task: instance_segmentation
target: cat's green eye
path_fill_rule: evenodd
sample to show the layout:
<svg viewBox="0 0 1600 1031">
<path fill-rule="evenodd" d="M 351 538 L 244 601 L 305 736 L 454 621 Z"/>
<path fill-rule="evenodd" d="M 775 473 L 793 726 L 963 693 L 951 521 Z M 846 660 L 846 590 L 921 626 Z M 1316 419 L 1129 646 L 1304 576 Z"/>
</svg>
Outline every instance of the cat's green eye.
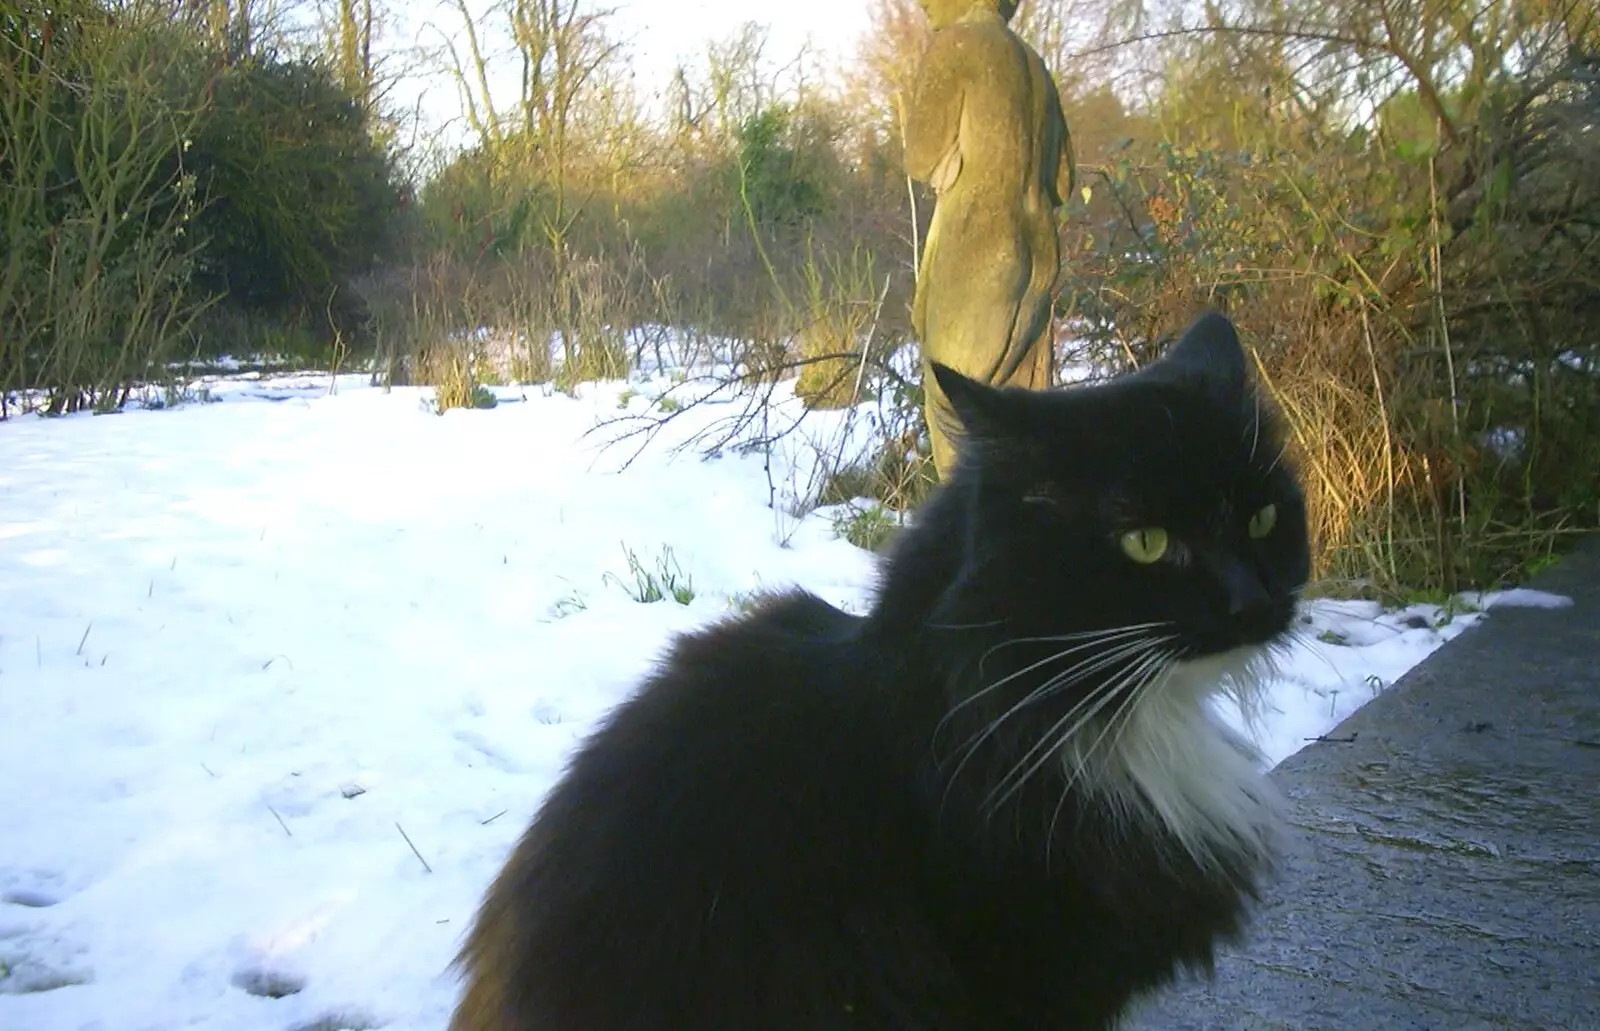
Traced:
<svg viewBox="0 0 1600 1031">
<path fill-rule="evenodd" d="M 1268 536 L 1275 528 L 1277 514 L 1275 504 L 1268 504 L 1254 513 L 1250 519 L 1247 528 L 1248 535 L 1254 539 L 1262 539 Z"/>
<path fill-rule="evenodd" d="M 1128 557 L 1141 564 L 1150 564 L 1160 560 L 1167 551 L 1169 542 L 1167 530 L 1159 527 L 1149 527 L 1126 532 L 1120 538 L 1121 547 Z"/>
</svg>

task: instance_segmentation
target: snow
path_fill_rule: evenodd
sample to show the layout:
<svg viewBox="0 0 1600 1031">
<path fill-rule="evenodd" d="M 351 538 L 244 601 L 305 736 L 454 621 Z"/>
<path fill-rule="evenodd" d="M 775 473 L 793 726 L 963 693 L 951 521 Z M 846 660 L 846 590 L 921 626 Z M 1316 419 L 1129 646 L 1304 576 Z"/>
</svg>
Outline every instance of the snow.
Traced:
<svg viewBox="0 0 1600 1031">
<path fill-rule="evenodd" d="M 1507 590 L 1487 592 L 1465 596 L 1479 607 L 1485 610 L 1501 607 L 1517 607 L 1541 609 L 1559 609 L 1569 607 L 1574 603 L 1570 597 L 1528 588 L 1513 588 Z"/>
<path fill-rule="evenodd" d="M 674 382 L 663 376 L 583 387 L 574 398 L 540 388 L 497 388 L 499 408 L 433 415 L 426 389 L 373 390 L 360 377 L 261 374 L 208 380 L 203 402 L 164 410 L 0 423 L 0 990 L 0 1026 L 10 1031 L 443 1029 L 458 989 L 447 968 L 480 896 L 572 750 L 649 668 L 671 636 L 729 614 L 754 590 L 797 583 L 854 612 L 865 608 L 874 559 L 835 535 L 832 511 L 792 514 L 821 454 L 846 437 L 855 451 L 872 432 L 873 411 L 816 416 L 771 461 L 729 449 L 711 461 L 674 449 L 737 407 L 711 404 L 683 412 L 625 468 L 634 448 L 600 449 L 597 421 L 651 411 Z M 1257 733 L 1274 763 L 1328 729 L 1482 614 L 1314 602 Z M 647 569 L 681 572 L 689 603 L 634 601 L 628 553 Z M 1495 604 L 1527 603 L 1531 592 L 1507 592 Z M 781 389 L 779 415 L 795 410 Z"/>
</svg>

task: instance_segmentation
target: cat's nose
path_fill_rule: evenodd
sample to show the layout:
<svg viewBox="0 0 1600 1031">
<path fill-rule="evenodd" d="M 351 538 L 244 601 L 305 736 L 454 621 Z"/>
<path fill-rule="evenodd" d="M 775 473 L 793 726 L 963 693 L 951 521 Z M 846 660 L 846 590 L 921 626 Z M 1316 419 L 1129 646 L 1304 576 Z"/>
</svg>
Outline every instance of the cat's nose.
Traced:
<svg viewBox="0 0 1600 1031">
<path fill-rule="evenodd" d="M 1217 564 L 1217 573 L 1224 589 L 1228 615 L 1236 619 L 1248 619 L 1271 608 L 1271 598 L 1258 576 L 1242 562 L 1235 560 L 1223 560 Z"/>
</svg>

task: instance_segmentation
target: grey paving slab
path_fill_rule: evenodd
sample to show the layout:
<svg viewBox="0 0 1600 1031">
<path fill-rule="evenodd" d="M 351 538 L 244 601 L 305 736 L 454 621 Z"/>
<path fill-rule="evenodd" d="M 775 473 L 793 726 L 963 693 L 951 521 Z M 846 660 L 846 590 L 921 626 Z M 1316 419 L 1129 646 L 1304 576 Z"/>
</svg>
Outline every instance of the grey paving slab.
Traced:
<svg viewBox="0 0 1600 1031">
<path fill-rule="evenodd" d="M 1600 1031 L 1600 539 L 1592 539 L 1530 586 L 1572 597 L 1572 607 L 1556 610 L 1500 608 L 1434 654 L 1327 736 L 1284 762 L 1274 776 L 1293 804 L 1293 831 L 1284 862 L 1243 946 L 1222 956 L 1214 980 L 1190 980 L 1158 996 L 1126 1026 L 1136 1031 Z"/>
</svg>

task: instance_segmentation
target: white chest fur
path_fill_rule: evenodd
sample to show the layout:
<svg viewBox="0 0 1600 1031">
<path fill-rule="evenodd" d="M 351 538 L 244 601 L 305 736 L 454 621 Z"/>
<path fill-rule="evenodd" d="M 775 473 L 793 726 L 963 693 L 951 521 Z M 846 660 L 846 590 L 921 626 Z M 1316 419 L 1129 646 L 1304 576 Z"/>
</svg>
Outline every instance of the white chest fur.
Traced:
<svg viewBox="0 0 1600 1031">
<path fill-rule="evenodd" d="M 1227 856 L 1259 861 L 1267 858 L 1281 813 L 1281 799 L 1264 776 L 1256 749 L 1220 720 L 1213 707 L 1216 698 L 1231 696 L 1247 714 L 1259 703 L 1261 670 L 1268 662 L 1261 649 L 1249 648 L 1170 666 L 1127 700 L 1106 737 L 1088 756 L 1080 753 L 1076 742 L 1069 741 L 1063 755 L 1069 771 L 1087 789 L 1102 794 L 1129 821 L 1157 821 L 1203 866 Z"/>
</svg>

